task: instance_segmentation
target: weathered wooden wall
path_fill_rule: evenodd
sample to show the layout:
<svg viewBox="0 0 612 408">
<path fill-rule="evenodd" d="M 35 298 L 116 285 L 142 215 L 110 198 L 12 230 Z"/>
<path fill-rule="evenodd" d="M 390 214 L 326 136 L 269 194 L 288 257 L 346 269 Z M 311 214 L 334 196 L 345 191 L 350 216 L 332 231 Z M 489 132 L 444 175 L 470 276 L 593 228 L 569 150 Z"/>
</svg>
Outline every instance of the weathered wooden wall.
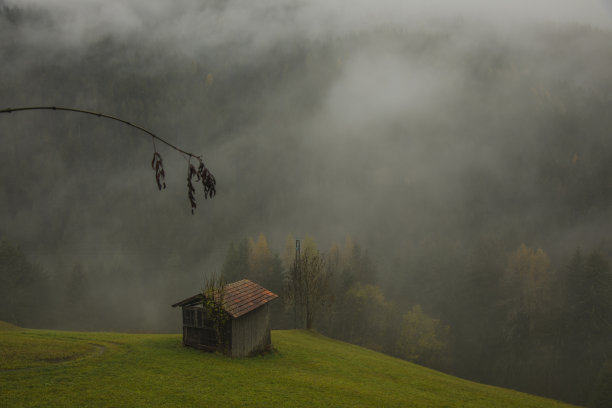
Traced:
<svg viewBox="0 0 612 408">
<path fill-rule="evenodd" d="M 269 312 L 269 305 L 266 304 L 236 319 L 232 319 L 228 322 L 226 330 L 227 348 L 231 357 L 243 357 L 267 350 L 271 344 Z M 213 327 L 213 322 L 206 316 L 206 311 L 199 307 L 183 307 L 183 344 L 205 350 L 213 351 L 217 350 L 217 337 Z"/>
<path fill-rule="evenodd" d="M 208 316 L 205 310 L 201 307 L 183 307 L 183 344 L 196 348 L 210 351 L 214 351 L 218 349 L 217 345 L 218 341 L 213 321 Z M 229 349 L 231 346 L 231 323 L 226 324 L 226 339 L 230 343 L 226 345 Z"/>
<path fill-rule="evenodd" d="M 217 344 L 216 333 L 214 329 L 210 328 L 199 328 L 183 326 L 183 342 L 185 345 L 204 350 L 211 351 L 215 351 L 217 348 Z"/>
<path fill-rule="evenodd" d="M 269 311 L 269 305 L 266 304 L 236 319 L 232 319 L 232 340 L 231 357 L 244 357 L 270 348 L 271 342 Z"/>
</svg>

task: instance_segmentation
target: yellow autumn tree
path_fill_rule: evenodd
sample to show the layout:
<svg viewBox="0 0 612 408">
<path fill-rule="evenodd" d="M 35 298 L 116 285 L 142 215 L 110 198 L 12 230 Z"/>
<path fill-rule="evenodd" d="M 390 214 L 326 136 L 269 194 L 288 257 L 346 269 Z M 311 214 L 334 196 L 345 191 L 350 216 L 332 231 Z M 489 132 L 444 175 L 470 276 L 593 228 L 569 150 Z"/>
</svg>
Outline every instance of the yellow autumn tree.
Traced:
<svg viewBox="0 0 612 408">
<path fill-rule="evenodd" d="M 404 314 L 399 337 L 396 343 L 396 353 L 401 357 L 411 361 L 433 367 L 441 367 L 447 359 L 447 355 L 449 351 L 449 338 L 450 328 L 439 320 L 431 317 L 424 313 L 420 305 L 415 305 L 411 310 Z"/>
<path fill-rule="evenodd" d="M 268 281 L 274 258 L 272 253 L 269 248 L 267 240 L 264 234 L 260 233 L 256 242 L 251 237 L 249 240 L 249 253 L 248 257 L 249 277 L 256 282 L 262 284 Z"/>
<path fill-rule="evenodd" d="M 301 254 L 302 256 L 307 255 L 315 256 L 313 255 L 319 255 L 318 245 L 317 244 L 313 238 L 309 236 L 307 236 L 302 240 L 301 245 Z"/>
<path fill-rule="evenodd" d="M 293 263 L 288 275 L 285 290 L 286 298 L 294 307 L 296 311 L 296 319 L 308 329 L 312 329 L 314 320 L 322 316 L 321 315 L 330 304 L 329 282 L 330 280 L 325 257 L 319 252 L 317 244 L 312 237 L 307 236 L 301 242 L 301 250 L 299 258 Z"/>
</svg>

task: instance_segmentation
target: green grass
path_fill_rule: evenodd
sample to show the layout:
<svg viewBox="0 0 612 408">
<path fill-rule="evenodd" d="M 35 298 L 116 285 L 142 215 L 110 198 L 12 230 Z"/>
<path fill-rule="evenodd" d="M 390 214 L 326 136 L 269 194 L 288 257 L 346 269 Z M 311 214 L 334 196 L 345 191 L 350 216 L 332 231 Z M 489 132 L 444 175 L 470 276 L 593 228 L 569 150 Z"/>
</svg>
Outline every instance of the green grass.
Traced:
<svg viewBox="0 0 612 408">
<path fill-rule="evenodd" d="M 92 353 L 97 349 L 101 351 L 105 349 L 100 346 L 86 343 L 78 339 L 62 338 L 53 338 L 49 336 L 41 335 L 37 336 L 33 333 L 21 332 L 17 333 L 4 331 L 0 331 L 0 370 L 27 368 L 31 368 L 70 360 L 85 356 Z"/>
<path fill-rule="evenodd" d="M 0 407 L 247 407 L 480 407 L 485 408 L 508 407 L 571 407 L 566 404 L 513 391 L 469 382 L 365 349 L 304 331 L 273 331 L 272 338 L 276 352 L 260 357 L 232 359 L 216 354 L 204 353 L 181 345 L 181 335 L 148 335 L 84 332 L 67 332 L 19 329 L 4 330 L 0 325 L 0 345 L 2 364 L 0 371 Z"/>
<path fill-rule="evenodd" d="M 21 328 L 12 324 L 2 321 L 0 321 L 0 331 L 23 330 Z"/>
</svg>

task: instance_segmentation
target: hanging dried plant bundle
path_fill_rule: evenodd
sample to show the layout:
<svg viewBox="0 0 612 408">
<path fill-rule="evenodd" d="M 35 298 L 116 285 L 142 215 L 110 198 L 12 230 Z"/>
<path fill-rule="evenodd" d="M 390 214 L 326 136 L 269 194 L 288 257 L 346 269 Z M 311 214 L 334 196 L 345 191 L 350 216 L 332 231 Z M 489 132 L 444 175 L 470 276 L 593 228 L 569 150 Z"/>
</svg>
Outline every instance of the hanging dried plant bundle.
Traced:
<svg viewBox="0 0 612 408">
<path fill-rule="evenodd" d="M 204 194 L 205 199 L 212 198 L 216 195 L 216 180 L 212 173 L 207 169 L 202 160 L 198 156 L 199 164 L 200 162 L 197 172 L 198 181 L 201 181 L 203 186 Z"/>
<path fill-rule="evenodd" d="M 192 215 L 193 213 L 194 215 L 194 211 L 197 206 L 196 200 L 195 197 L 195 189 L 192 182 L 193 179 L 197 174 L 195 167 L 190 163 L 188 165 L 188 175 L 187 179 L 188 191 L 188 197 L 190 202 Z"/>
<path fill-rule="evenodd" d="M 197 169 L 189 160 L 188 165 L 188 174 L 187 178 L 188 192 L 188 196 L 191 207 L 191 212 L 193 213 L 197 206 L 197 202 L 195 196 L 195 189 L 193 185 L 193 179 L 195 178 L 196 182 L 202 182 L 204 193 L 204 199 L 213 198 L 216 193 L 216 179 L 206 167 L 200 157 L 196 157 L 200 163 Z"/>
<path fill-rule="evenodd" d="M 165 172 L 163 166 L 161 155 L 155 150 L 153 157 L 152 164 L 151 162 L 152 167 L 155 171 L 156 182 L 159 190 L 166 188 L 165 177 Z"/>
</svg>

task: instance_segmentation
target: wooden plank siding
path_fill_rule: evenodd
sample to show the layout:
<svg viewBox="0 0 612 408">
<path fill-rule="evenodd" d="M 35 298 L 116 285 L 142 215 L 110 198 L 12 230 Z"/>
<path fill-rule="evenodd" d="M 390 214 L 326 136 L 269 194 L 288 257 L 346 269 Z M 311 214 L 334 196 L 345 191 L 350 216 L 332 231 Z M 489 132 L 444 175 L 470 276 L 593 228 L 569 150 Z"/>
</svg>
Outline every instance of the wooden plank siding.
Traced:
<svg viewBox="0 0 612 408">
<path fill-rule="evenodd" d="M 211 328 L 198 328 L 183 326 L 183 343 L 192 347 L 203 350 L 210 351 L 217 351 L 217 338 L 215 330 Z"/>
<path fill-rule="evenodd" d="M 232 319 L 232 338 L 231 357 L 244 357 L 265 351 L 269 349 L 271 345 L 271 339 L 269 313 L 269 305 L 266 303 L 260 307 L 236 319 Z"/>
</svg>

